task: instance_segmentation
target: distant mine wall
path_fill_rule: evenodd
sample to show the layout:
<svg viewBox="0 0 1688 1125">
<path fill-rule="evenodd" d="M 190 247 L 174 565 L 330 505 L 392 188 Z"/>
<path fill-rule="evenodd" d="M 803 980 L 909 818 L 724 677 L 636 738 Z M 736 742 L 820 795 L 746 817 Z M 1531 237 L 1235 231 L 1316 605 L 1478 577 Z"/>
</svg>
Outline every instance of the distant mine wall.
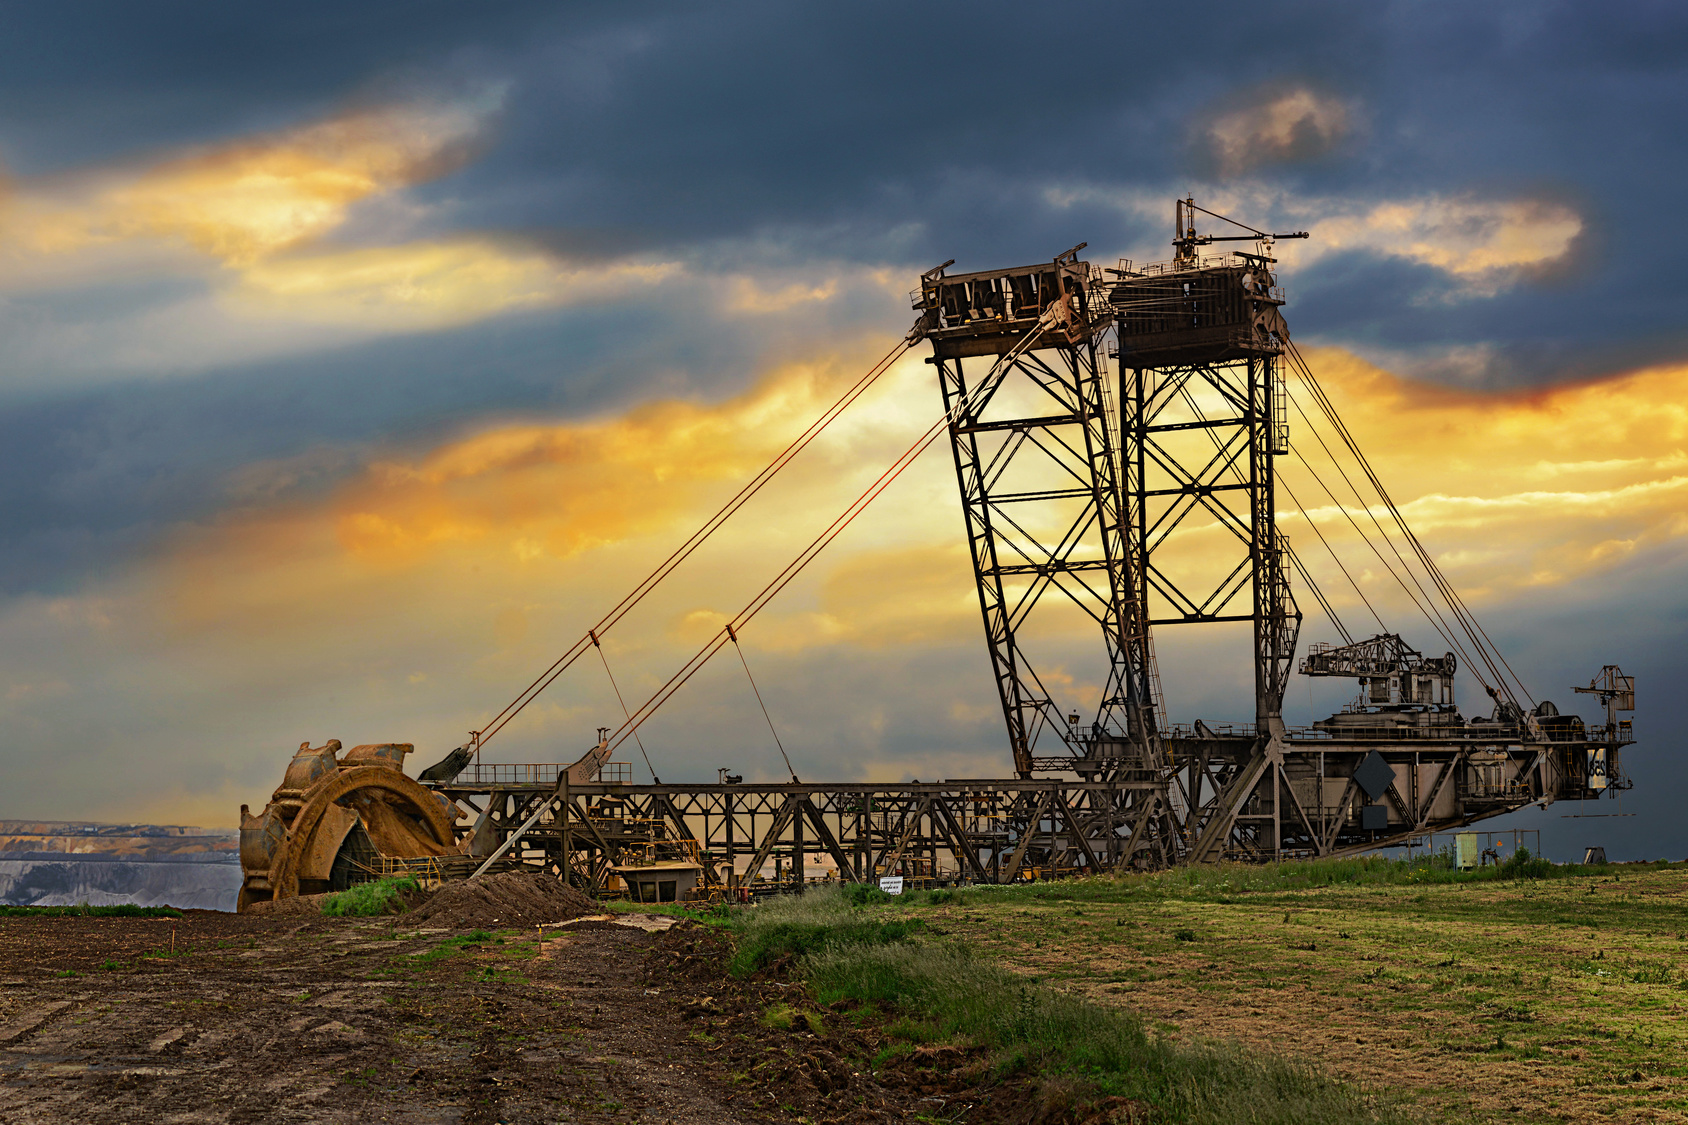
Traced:
<svg viewBox="0 0 1688 1125">
<path fill-rule="evenodd" d="M 237 832 L 176 826 L 58 822 L 0 821 L 0 904 L 19 905 L 135 904 L 233 910 L 241 883 Z"/>
<path fill-rule="evenodd" d="M 0 855 L 0 905 L 76 905 L 84 902 L 95 905 L 128 903 L 233 911 L 243 875 L 237 862 L 145 861 L 91 858 L 10 858 Z"/>
</svg>

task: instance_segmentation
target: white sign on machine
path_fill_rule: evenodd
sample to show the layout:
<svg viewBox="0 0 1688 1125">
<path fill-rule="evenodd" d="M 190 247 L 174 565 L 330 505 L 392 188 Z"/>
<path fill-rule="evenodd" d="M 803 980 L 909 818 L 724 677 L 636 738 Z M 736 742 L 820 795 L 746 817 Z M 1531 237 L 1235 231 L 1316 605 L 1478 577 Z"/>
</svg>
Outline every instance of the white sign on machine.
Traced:
<svg viewBox="0 0 1688 1125">
<path fill-rule="evenodd" d="M 885 893 L 891 895 L 901 895 L 903 891 L 904 878 L 900 876 L 882 876 L 879 881 L 879 887 Z"/>
</svg>

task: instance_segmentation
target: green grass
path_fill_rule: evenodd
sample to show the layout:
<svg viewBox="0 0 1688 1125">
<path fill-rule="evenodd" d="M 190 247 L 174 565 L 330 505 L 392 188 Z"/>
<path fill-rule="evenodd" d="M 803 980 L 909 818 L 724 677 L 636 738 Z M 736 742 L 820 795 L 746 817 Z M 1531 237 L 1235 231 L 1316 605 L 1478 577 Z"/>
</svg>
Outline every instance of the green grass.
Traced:
<svg viewBox="0 0 1688 1125">
<path fill-rule="evenodd" d="M 322 913 L 330 916 L 367 917 L 402 912 L 405 908 L 402 893 L 406 891 L 417 892 L 422 888 L 415 876 L 388 877 L 354 886 L 345 891 L 327 895 L 322 902 Z"/>
<path fill-rule="evenodd" d="M 1612 877 L 1617 868 L 1556 865 L 1521 848 L 1503 864 L 1467 870 L 1456 869 L 1448 852 L 1405 859 L 1365 856 L 1328 860 L 1288 861 L 1277 864 L 1220 864 L 1180 868 L 1148 875 L 1109 876 L 1038 883 L 944 889 L 904 896 L 904 906 L 985 906 L 1052 901 L 1105 903 L 1167 899 L 1224 899 L 1236 897 L 1294 893 L 1327 888 L 1397 886 L 1404 887 Z"/>
<path fill-rule="evenodd" d="M 1157 1034 L 1194 1043 L 1217 1028 L 1265 1051 L 1298 1053 L 1331 1074 L 1392 1087 L 1437 1119 L 1548 1122 L 1565 1120 L 1624 1119 L 1644 1107 L 1667 1119 L 1688 1118 L 1688 1023 L 1688 866 L 1663 864 L 1555 867 L 1543 878 L 1528 877 L 1548 865 L 1528 856 L 1482 877 L 1453 879 L 1435 867 L 1374 858 L 1096 878 L 1013 888 L 963 888 L 949 903 L 930 905 L 911 895 L 886 914 L 914 917 L 1026 979 L 1040 979 L 1109 1009 L 1139 1014 Z"/>
<path fill-rule="evenodd" d="M 406 960 L 421 964 L 433 963 L 463 952 L 465 947 L 501 943 L 503 939 L 485 930 L 477 930 L 470 933 L 446 938 L 436 946 L 422 953 L 408 956 Z"/>
<path fill-rule="evenodd" d="M 1104 1007 L 1029 980 L 977 955 L 964 944 L 836 946 L 808 957 L 803 970 L 822 1004 L 844 999 L 891 1005 L 925 1019 L 904 1018 L 891 1026 L 913 1043 L 951 1037 L 993 1048 L 1002 1072 L 1026 1071 L 1047 1078 L 1075 1078 L 1093 1086 L 1098 1094 L 1134 1097 L 1155 1107 L 1167 1120 L 1217 1125 L 1238 1122 L 1308 1125 L 1325 1122 L 1386 1122 L 1406 1119 L 1354 1088 L 1321 1075 L 1310 1066 L 1228 1046 L 1181 1044 L 1156 1036 L 1135 1013 Z"/>
<path fill-rule="evenodd" d="M 1407 1119 L 1356 1087 L 1332 1080 L 1308 1065 L 1226 1045 L 1180 1043 L 1158 1035 L 1134 1012 L 1099 1005 L 1015 973 L 960 942 L 923 935 L 916 919 L 897 918 L 910 904 L 898 904 L 893 912 L 874 905 L 852 906 L 853 895 L 837 890 L 812 890 L 799 897 L 774 900 L 734 915 L 739 947 L 733 965 L 741 971 L 790 954 L 821 1006 L 847 1001 L 886 1009 L 896 1015 L 887 1031 L 908 1043 L 954 1040 L 988 1047 L 1002 1073 L 1025 1072 L 1047 1082 L 1079 1087 L 1094 1096 L 1120 1095 L 1148 1102 L 1167 1121 L 1214 1125 L 1247 1122 L 1259 1125 L 1321 1125 L 1325 1122 L 1393 1122 Z M 791 1026 L 801 1013 L 783 1004 L 763 1016 L 769 1026 Z"/>
<path fill-rule="evenodd" d="M 96 906 L 84 903 L 74 906 L 0 906 L 0 917 L 65 917 L 78 916 L 103 917 L 179 918 L 184 916 L 182 911 L 168 906 L 139 906 L 132 904 L 121 904 Z"/>
<path fill-rule="evenodd" d="M 736 937 L 734 955 L 729 964 L 729 973 L 743 977 L 787 958 L 798 958 L 839 945 L 869 946 L 904 941 L 924 926 L 919 919 L 886 919 L 870 908 L 853 907 L 849 898 L 837 889 L 814 889 L 802 895 L 777 897 L 750 908 L 733 911 L 730 922 Z"/>
</svg>

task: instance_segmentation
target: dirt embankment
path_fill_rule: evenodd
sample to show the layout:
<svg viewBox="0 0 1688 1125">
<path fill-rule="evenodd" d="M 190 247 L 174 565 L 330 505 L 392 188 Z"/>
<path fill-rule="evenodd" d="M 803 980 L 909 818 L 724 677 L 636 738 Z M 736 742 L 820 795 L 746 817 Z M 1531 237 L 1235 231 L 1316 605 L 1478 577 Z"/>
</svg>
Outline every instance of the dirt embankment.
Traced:
<svg viewBox="0 0 1688 1125">
<path fill-rule="evenodd" d="M 599 904 L 579 891 L 543 874 L 506 872 L 448 884 L 409 913 L 405 923 L 450 928 L 530 928 L 600 912 Z"/>
<path fill-rule="evenodd" d="M 447 884 L 436 891 L 402 892 L 393 910 L 404 915 L 406 925 L 449 929 L 506 928 L 529 928 L 576 918 L 600 910 L 594 900 L 554 878 L 529 872 L 505 872 Z M 252 904 L 245 913 L 251 916 L 303 919 L 321 918 L 323 901 L 330 895 L 314 894 Z"/>
</svg>

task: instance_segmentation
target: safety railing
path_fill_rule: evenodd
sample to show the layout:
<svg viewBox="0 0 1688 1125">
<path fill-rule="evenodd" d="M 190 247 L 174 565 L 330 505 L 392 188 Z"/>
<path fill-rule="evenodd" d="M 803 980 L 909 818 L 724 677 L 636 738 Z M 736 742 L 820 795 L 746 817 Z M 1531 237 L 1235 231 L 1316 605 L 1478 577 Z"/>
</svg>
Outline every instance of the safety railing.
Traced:
<svg viewBox="0 0 1688 1125">
<path fill-rule="evenodd" d="M 468 766 L 452 780 L 454 786 L 554 786 L 560 773 L 569 767 L 564 763 L 483 763 Z M 631 764 L 624 762 L 608 762 L 603 765 L 595 784 L 630 784 L 632 779 Z"/>
<path fill-rule="evenodd" d="M 1613 726 L 1600 725 L 1592 726 L 1587 729 L 1587 741 L 1592 742 L 1622 744 L 1632 743 L 1635 739 L 1631 720 L 1620 720 Z"/>
<path fill-rule="evenodd" d="M 1234 266 L 1239 264 L 1231 255 L 1182 259 L 1146 264 L 1137 272 L 1141 276 L 1152 276 L 1196 270 Z"/>
</svg>

